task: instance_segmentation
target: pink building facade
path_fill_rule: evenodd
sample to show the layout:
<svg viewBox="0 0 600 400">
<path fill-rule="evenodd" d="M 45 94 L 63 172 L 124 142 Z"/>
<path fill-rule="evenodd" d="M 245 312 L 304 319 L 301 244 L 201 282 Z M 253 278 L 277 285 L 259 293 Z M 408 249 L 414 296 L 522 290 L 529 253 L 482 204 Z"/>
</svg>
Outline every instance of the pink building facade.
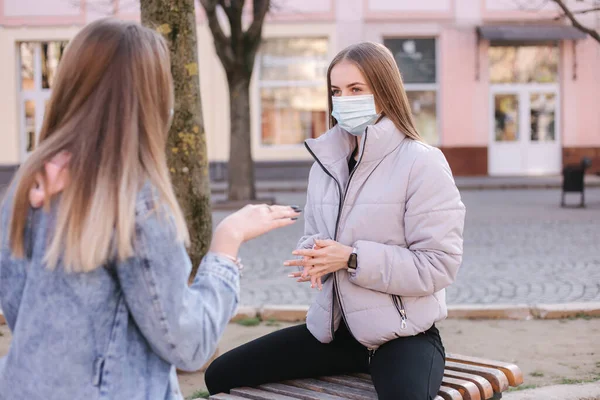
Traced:
<svg viewBox="0 0 600 400">
<path fill-rule="evenodd" d="M 456 175 L 550 175 L 560 173 L 563 166 L 587 156 L 593 159 L 593 171 L 600 171 L 600 44 L 556 18 L 558 12 L 550 2 L 501 0 L 280 0 L 276 9 L 269 17 L 264 30 L 264 43 L 258 57 L 251 88 L 252 148 L 259 172 L 270 168 L 283 174 L 309 164 L 310 160 L 302 145 L 304 138 L 317 136 L 327 129 L 325 74 L 328 62 L 338 51 L 355 42 L 367 40 L 383 43 L 393 52 L 402 74 L 418 128 L 425 141 L 443 149 Z M 109 15 L 126 19 L 139 19 L 138 5 L 132 0 L 0 0 L 0 119 L 4 122 L 0 142 L 0 168 L 11 168 L 21 163 L 35 146 L 35 139 L 43 118 L 45 104 L 51 93 L 53 75 L 65 45 L 85 23 Z M 197 16 L 199 37 L 200 75 L 205 125 L 213 175 L 217 177 L 229 154 L 227 84 L 201 11 Z M 600 28 L 600 12 L 577 14 L 586 26 Z M 568 2 L 576 11 L 587 5 L 573 0 Z M 527 10 L 518 5 L 531 2 Z"/>
</svg>

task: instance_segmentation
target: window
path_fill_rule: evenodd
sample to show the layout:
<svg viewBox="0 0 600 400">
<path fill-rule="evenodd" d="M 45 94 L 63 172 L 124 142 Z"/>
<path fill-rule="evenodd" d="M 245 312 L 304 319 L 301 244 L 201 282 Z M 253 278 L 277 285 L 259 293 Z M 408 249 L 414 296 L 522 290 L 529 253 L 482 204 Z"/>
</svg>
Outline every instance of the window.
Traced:
<svg viewBox="0 0 600 400">
<path fill-rule="evenodd" d="M 20 74 L 19 89 L 21 138 L 22 138 L 21 146 L 24 156 L 34 150 L 38 133 L 41 128 L 46 105 L 50 95 L 50 90 L 54 82 L 58 65 L 67 43 L 62 41 L 54 42 L 23 42 L 18 44 L 18 58 Z"/>
<path fill-rule="evenodd" d="M 512 83 L 554 83 L 558 81 L 558 68 L 559 52 L 557 46 L 550 45 L 546 46 L 491 46 L 488 51 L 490 66 L 490 82 L 495 84 Z"/>
<path fill-rule="evenodd" d="M 417 129 L 424 141 L 432 145 L 439 145 L 439 138 L 437 116 L 437 91 L 436 40 L 432 38 L 411 39 L 407 38 L 397 39 L 384 39 L 384 44 L 393 54 L 401 73 Z"/>
<path fill-rule="evenodd" d="M 262 43 L 259 69 L 259 77 L 261 112 L 261 144 L 269 146 L 276 145 L 300 145 L 305 139 L 317 137 L 327 130 L 327 108 L 328 96 L 326 86 L 326 74 L 328 63 L 328 42 L 326 38 L 278 38 L 267 39 Z"/>
</svg>

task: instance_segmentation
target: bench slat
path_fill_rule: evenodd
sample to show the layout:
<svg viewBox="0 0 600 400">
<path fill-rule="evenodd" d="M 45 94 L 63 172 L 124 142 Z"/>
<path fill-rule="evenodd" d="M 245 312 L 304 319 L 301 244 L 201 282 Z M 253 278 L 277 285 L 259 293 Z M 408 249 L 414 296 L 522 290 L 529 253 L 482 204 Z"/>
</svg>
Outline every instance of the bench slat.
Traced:
<svg viewBox="0 0 600 400">
<path fill-rule="evenodd" d="M 444 370 L 444 377 L 456 378 L 470 381 L 474 383 L 478 387 L 480 391 L 480 395 L 482 399 L 491 399 L 494 395 L 494 391 L 492 386 L 489 381 L 482 377 L 482 376 L 455 371 L 449 370 Z"/>
<path fill-rule="evenodd" d="M 491 368 L 467 364 L 464 364 L 451 361 L 446 361 L 446 369 L 461 372 L 478 375 L 483 377 L 490 382 L 495 393 L 504 392 L 509 388 L 509 383 L 507 377 L 502 371 Z"/>
<path fill-rule="evenodd" d="M 282 382 L 286 384 L 303 388 L 324 393 L 342 396 L 347 399 L 356 400 L 377 400 L 377 395 L 373 392 L 354 388 L 333 383 L 320 381 L 316 379 L 304 379 L 300 380 L 294 380 Z"/>
<path fill-rule="evenodd" d="M 435 400 L 491 400 L 496 399 L 511 386 L 518 386 L 523 383 L 523 374 L 519 367 L 513 364 L 480 358 L 447 353 L 446 358 L 446 366 L 441 388 Z M 262 385 L 257 388 L 243 388 L 233 389 L 230 394 L 220 394 L 209 397 L 214 400 L 240 400 L 244 399 L 261 400 L 290 400 L 294 399 L 307 400 L 374 400 L 378 398 L 370 374 L 355 373 L 346 375 L 323 377 L 315 379 L 302 379 Z"/>
<path fill-rule="evenodd" d="M 463 400 L 481 400 L 481 397 L 479 389 L 474 383 L 461 379 L 452 378 L 448 377 L 443 377 L 442 384 L 451 388 L 458 390 L 462 396 Z"/>
<path fill-rule="evenodd" d="M 246 399 L 259 400 L 295 400 L 295 398 L 284 395 L 266 391 L 260 389 L 245 387 L 247 388 L 239 388 L 231 390 L 231 394 L 241 396 Z"/>
<path fill-rule="evenodd" d="M 438 395 L 442 397 L 443 399 L 444 400 L 463 400 L 463 398 L 459 391 L 455 390 L 455 389 L 444 386 L 441 386 L 440 391 L 439 389 Z"/>
<path fill-rule="evenodd" d="M 523 382 L 523 373 L 517 365 L 498 361 L 469 356 L 465 356 L 451 353 L 445 355 L 447 360 L 467 364 L 499 369 L 506 375 L 510 386 L 520 386 Z"/>
<path fill-rule="evenodd" d="M 287 385 L 279 383 L 272 383 L 268 384 L 260 385 L 259 388 L 270 392 L 286 395 L 293 397 L 297 399 L 306 400 L 344 400 L 344 398 L 338 396 L 322 393 L 320 393 L 305 389 Z"/>
<path fill-rule="evenodd" d="M 339 384 L 346 386 L 353 387 L 359 389 L 370 391 L 375 393 L 375 389 L 370 381 L 363 379 L 347 375 L 342 375 L 340 376 L 319 377 L 319 380 Z"/>
<path fill-rule="evenodd" d="M 242 397 L 239 397 L 234 395 L 221 393 L 222 394 L 213 395 L 209 398 L 212 400 L 243 400 L 246 398 Z"/>
</svg>

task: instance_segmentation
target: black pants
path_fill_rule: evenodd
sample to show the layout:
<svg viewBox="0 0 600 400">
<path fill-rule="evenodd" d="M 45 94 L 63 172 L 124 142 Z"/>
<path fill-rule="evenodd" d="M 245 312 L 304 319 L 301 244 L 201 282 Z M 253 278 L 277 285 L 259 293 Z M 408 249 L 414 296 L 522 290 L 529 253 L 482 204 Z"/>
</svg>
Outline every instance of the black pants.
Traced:
<svg viewBox="0 0 600 400">
<path fill-rule="evenodd" d="M 234 388 L 247 386 L 251 387 L 284 380 L 352 373 L 370 373 L 379 399 L 384 400 L 429 400 L 435 397 L 441 385 L 445 362 L 444 349 L 437 328 L 433 327 L 426 332 L 415 336 L 395 339 L 381 346 L 375 353 L 369 363 L 368 350 L 354 339 L 342 321 L 333 341 L 329 344 L 322 344 L 313 337 L 305 325 L 295 326 L 272 333 L 227 352 L 213 362 L 206 372 L 205 378 L 208 389 L 211 394 L 227 392 Z"/>
</svg>

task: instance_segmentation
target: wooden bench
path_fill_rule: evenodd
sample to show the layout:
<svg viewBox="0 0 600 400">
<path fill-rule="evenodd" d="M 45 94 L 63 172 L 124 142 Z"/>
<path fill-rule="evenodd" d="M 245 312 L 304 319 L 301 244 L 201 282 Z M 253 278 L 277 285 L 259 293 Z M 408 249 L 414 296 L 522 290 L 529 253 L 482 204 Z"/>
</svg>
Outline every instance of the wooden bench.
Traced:
<svg viewBox="0 0 600 400">
<path fill-rule="evenodd" d="M 521 371 L 516 365 L 502 362 L 473 357 L 450 354 L 446 354 L 446 366 L 441 388 L 435 400 L 475 400 L 500 399 L 505 391 L 510 387 L 515 387 L 523 384 L 523 376 Z M 340 400 L 344 399 L 363 400 L 378 399 L 370 377 L 366 374 L 351 374 L 341 376 L 323 377 L 316 379 L 302 379 L 262 385 L 256 388 L 241 388 L 232 390 L 230 394 L 220 394 L 209 397 L 214 400 L 241 400 L 245 399 L 264 400 L 291 400 L 295 399 L 310 400 Z"/>
</svg>

